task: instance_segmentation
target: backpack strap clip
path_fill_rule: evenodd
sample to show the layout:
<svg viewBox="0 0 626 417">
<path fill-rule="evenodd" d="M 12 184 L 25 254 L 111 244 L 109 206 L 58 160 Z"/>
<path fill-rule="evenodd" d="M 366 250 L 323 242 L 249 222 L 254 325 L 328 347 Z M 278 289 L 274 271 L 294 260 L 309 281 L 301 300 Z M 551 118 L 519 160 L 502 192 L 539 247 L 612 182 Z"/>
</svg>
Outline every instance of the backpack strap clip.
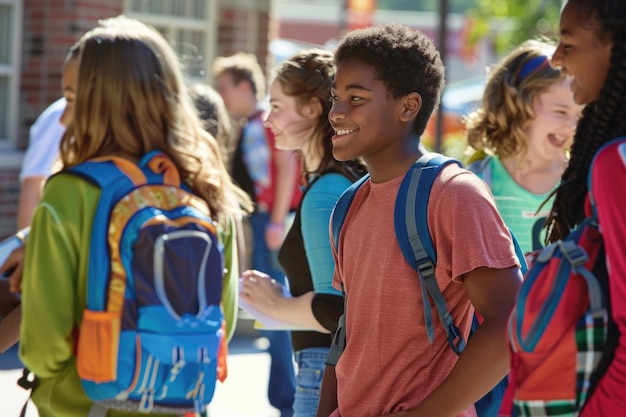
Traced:
<svg viewBox="0 0 626 417">
<path fill-rule="evenodd" d="M 587 253 L 574 242 L 569 240 L 565 241 L 560 241 L 558 244 L 562 253 L 567 260 L 570 264 L 573 270 L 577 267 L 586 263 L 589 259 Z"/>
</svg>

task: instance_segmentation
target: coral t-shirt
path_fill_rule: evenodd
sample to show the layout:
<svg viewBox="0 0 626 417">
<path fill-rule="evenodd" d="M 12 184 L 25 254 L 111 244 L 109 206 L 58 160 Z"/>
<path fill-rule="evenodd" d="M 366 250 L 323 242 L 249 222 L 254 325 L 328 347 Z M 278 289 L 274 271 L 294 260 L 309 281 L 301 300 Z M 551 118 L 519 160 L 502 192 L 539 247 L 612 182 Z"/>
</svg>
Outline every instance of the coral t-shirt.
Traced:
<svg viewBox="0 0 626 417">
<path fill-rule="evenodd" d="M 396 195 L 403 176 L 384 183 L 364 183 L 355 196 L 341 230 L 333 285 L 340 290 L 343 281 L 347 297 L 347 338 L 346 347 L 336 367 L 339 413 L 343 417 L 370 417 L 413 409 L 448 376 L 458 357 L 448 345 L 446 335 L 434 310 L 432 319 L 435 327 L 434 345 L 429 343 L 426 332 L 420 286 L 417 274 L 404 259 L 394 232 L 394 207 Z M 464 288 L 462 276 L 478 267 L 509 268 L 518 264 L 508 230 L 496 210 L 494 201 L 486 185 L 471 173 L 452 164 L 443 170 L 433 184 L 428 205 L 428 224 L 437 254 L 436 279 L 456 323 L 467 339 L 474 310 Z M 471 406 L 462 416 L 475 416 L 475 409 Z"/>
</svg>

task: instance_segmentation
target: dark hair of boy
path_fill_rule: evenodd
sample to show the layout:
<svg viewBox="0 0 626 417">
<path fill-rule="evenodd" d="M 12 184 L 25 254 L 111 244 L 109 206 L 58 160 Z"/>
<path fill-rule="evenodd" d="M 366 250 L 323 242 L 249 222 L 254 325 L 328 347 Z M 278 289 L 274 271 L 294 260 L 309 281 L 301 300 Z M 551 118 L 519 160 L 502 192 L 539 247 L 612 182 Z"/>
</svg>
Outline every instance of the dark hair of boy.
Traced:
<svg viewBox="0 0 626 417">
<path fill-rule="evenodd" d="M 395 99 L 413 92 L 419 93 L 422 98 L 422 106 L 413 123 L 412 132 L 419 136 L 423 134 L 429 118 L 439 104 L 441 95 L 445 82 L 445 68 L 441 60 L 439 52 L 432 41 L 423 33 L 398 24 L 390 24 L 383 27 L 373 27 L 360 31 L 349 32 L 339 43 L 335 52 L 335 64 L 338 65 L 343 61 L 350 58 L 355 58 L 374 68 L 378 79 L 383 82 L 391 96 Z"/>
<path fill-rule="evenodd" d="M 601 89 L 599 98 L 596 102 L 588 104 L 584 109 L 578 124 L 571 151 L 571 158 L 562 178 L 562 184 L 556 192 L 552 213 L 545 222 L 548 228 L 547 242 L 552 242 L 564 238 L 572 228 L 581 222 L 585 217 L 584 204 L 588 189 L 587 180 L 592 159 L 597 150 L 605 143 L 618 137 L 626 135 L 626 62 L 626 8 L 622 0 L 569 0 L 566 4 L 575 9 L 579 21 L 597 25 L 599 38 L 605 40 L 613 39 L 613 45 L 607 77 Z"/>
</svg>

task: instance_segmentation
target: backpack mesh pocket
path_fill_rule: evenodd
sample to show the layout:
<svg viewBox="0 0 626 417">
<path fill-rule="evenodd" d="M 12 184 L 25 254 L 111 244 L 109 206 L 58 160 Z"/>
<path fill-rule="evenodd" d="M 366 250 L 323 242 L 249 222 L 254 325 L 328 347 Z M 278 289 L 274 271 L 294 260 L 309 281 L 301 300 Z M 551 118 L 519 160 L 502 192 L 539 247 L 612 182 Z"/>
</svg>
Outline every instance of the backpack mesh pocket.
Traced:
<svg viewBox="0 0 626 417">
<path fill-rule="evenodd" d="M 114 381 L 117 377 L 117 358 L 120 330 L 120 317 L 116 313 L 85 310 L 81 326 L 77 352 L 77 370 L 80 377 L 84 379 L 99 383 Z"/>
</svg>

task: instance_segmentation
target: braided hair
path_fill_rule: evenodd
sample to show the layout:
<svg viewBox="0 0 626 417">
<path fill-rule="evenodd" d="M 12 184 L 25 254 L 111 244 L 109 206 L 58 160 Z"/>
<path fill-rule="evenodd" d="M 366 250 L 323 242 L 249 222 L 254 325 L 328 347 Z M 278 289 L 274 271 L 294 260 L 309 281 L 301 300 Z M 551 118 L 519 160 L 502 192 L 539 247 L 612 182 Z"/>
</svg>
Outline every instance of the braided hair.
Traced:
<svg viewBox="0 0 626 417">
<path fill-rule="evenodd" d="M 561 184 L 557 190 L 551 213 L 546 220 L 547 235 L 545 239 L 547 243 L 562 239 L 585 218 L 584 206 L 588 189 L 587 180 L 592 159 L 601 146 L 615 138 L 626 135 L 626 60 L 626 8 L 621 0 L 568 0 L 568 5 L 575 8 L 581 22 L 593 22 L 598 29 L 600 37 L 609 36 L 613 43 L 607 77 L 596 102 L 588 104 L 584 109 L 575 134 L 568 166 L 563 174 Z"/>
</svg>

